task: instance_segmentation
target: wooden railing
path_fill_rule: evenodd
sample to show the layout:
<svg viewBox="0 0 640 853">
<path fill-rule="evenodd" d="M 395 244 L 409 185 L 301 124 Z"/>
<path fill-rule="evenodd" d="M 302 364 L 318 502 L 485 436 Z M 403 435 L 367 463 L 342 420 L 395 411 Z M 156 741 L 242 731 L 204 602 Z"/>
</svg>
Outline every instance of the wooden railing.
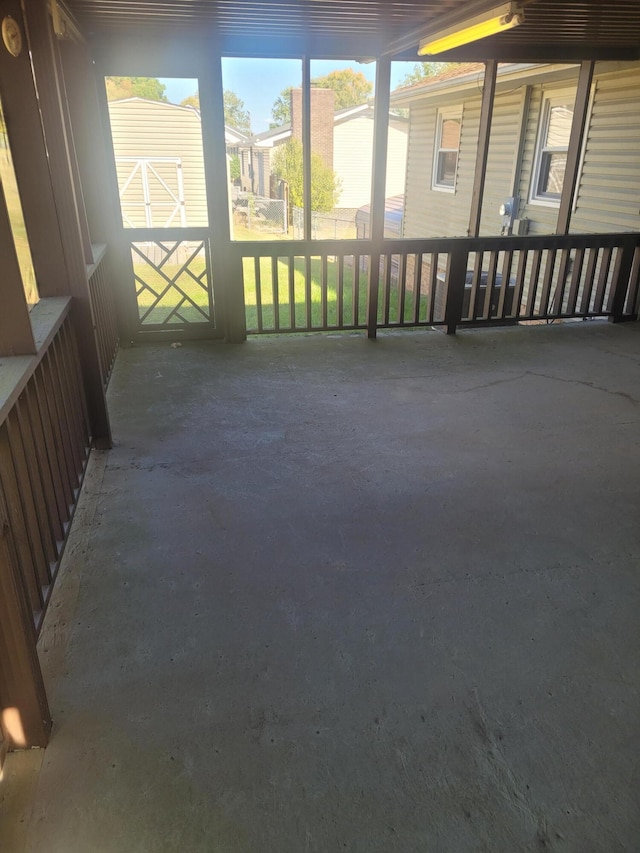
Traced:
<svg viewBox="0 0 640 853">
<path fill-rule="evenodd" d="M 94 326 L 100 359 L 100 364 L 103 387 L 107 387 L 117 352 L 119 343 L 117 321 L 113 288 L 108 269 L 108 261 L 105 245 L 97 245 L 93 247 L 94 257 L 94 263 L 87 268 L 87 274 Z"/>
<path fill-rule="evenodd" d="M 86 466 L 91 438 L 76 342 L 70 315 L 69 298 L 44 299 L 33 309 L 32 318 L 37 347 L 37 355 L 3 359 L 0 372 L 0 650 L 0 692 L 3 732 L 17 746 L 46 744 L 50 721 L 35 645 L 49 599 Z"/>
<path fill-rule="evenodd" d="M 313 254 L 300 255 L 295 243 L 260 246 L 256 255 L 243 258 L 243 276 L 247 331 L 254 333 L 273 332 L 289 332 L 339 329 L 350 330 L 366 328 L 366 305 L 370 256 L 362 253 L 352 244 L 336 244 L 331 252 L 321 247 L 313 247 Z"/>
<path fill-rule="evenodd" d="M 472 241 L 467 258 L 465 283 L 459 318 L 453 311 L 450 319 L 457 324 L 483 324 L 499 322 L 519 322 L 597 317 L 609 317 L 617 321 L 637 315 L 638 277 L 640 258 L 638 234 L 611 235 L 579 235 L 514 238 Z M 456 282 L 457 289 L 455 309 L 460 303 L 460 283 Z"/>
<path fill-rule="evenodd" d="M 250 334 L 368 329 L 370 334 L 379 328 L 430 326 L 444 325 L 450 333 L 460 326 L 493 324 L 590 317 L 609 317 L 617 321 L 638 315 L 638 281 L 640 269 L 639 234 L 628 233 L 562 236 L 384 240 L 377 254 L 371 241 L 313 241 L 235 244 L 232 250 L 242 270 L 246 329 Z"/>
</svg>

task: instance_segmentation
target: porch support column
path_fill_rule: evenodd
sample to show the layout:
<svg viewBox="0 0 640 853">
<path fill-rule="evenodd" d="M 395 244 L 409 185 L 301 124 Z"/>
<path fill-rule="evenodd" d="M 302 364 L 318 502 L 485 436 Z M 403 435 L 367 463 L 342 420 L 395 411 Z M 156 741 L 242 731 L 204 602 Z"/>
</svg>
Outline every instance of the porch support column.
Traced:
<svg viewBox="0 0 640 853">
<path fill-rule="evenodd" d="M 492 60 L 485 63 L 484 85 L 482 98 L 474 181 L 472 195 L 468 235 L 472 237 L 479 236 L 483 197 L 489 146 L 492 117 L 496 84 L 497 68 L 497 61 Z"/>
<path fill-rule="evenodd" d="M 27 223 L 31 253 L 40 295 L 45 296 L 67 295 L 68 291 L 65 261 L 43 134 L 39 107 L 35 90 L 29 54 L 25 43 L 22 53 L 14 58 L 5 49 L 0 50 L 0 76 L 3 111 L 11 143 L 11 153 L 18 183 L 22 208 Z M 1 0 L 0 9 L 3 16 L 9 14 L 22 25 L 22 12 L 19 0 Z"/>
<path fill-rule="evenodd" d="M 445 279 L 446 297 L 445 313 L 446 335 L 456 334 L 456 328 L 461 321 L 464 298 L 467 265 L 470 248 L 470 241 L 463 238 L 456 240 L 451 251 Z"/>
<path fill-rule="evenodd" d="M 581 63 L 576 95 L 567 156 L 567 160 L 556 228 L 556 234 L 567 234 L 569 231 L 574 195 L 576 188 L 585 128 L 595 64 L 595 61 L 584 61 Z"/>
<path fill-rule="evenodd" d="M 304 56 L 302 64 L 302 135 L 303 157 L 303 236 L 305 240 L 310 241 L 312 236 L 311 183 L 312 179 L 311 172 L 311 128 L 310 61 L 309 56 Z M 310 275 L 309 263 L 305 274 Z"/>
<path fill-rule="evenodd" d="M 2 186 L 0 184 L 0 258 L 2 258 L 2 277 L 0 281 L 0 357 L 35 354 L 36 349 L 25 296 L 24 288 Z"/>
<path fill-rule="evenodd" d="M 377 322 L 380 268 L 380 262 L 384 247 L 386 176 L 388 137 L 388 126 L 390 99 L 390 59 L 384 58 L 377 61 L 375 96 L 373 156 L 373 181 L 371 207 L 371 228 L 372 250 L 369 277 L 367 308 L 367 334 L 369 339 L 375 339 L 377 332 Z"/>
<path fill-rule="evenodd" d="M 45 0 L 35 0 L 24 5 L 35 80 L 38 91 L 42 122 L 49 161 L 50 174 L 66 265 L 68 292 L 73 298 L 73 318 L 77 337 L 84 388 L 86 396 L 92 436 L 95 447 L 110 448 L 112 441 L 91 303 L 86 270 L 85 253 L 79 216 L 84 216 L 84 209 L 79 210 L 80 201 L 75 195 L 72 168 L 73 159 L 64 114 L 67 107 L 62 84 L 58 76 L 57 45 L 54 41 L 53 28 Z"/>
<path fill-rule="evenodd" d="M 203 72 L 198 81 L 199 88 L 206 183 L 207 205 L 212 256 L 212 273 L 217 285 L 216 293 L 221 296 L 225 339 L 230 343 L 240 343 L 246 340 L 246 329 L 242 261 L 240 254 L 231 250 L 231 243 L 227 178 L 222 71 L 220 53 L 214 40 L 214 47 L 206 53 L 203 65 Z"/>
</svg>

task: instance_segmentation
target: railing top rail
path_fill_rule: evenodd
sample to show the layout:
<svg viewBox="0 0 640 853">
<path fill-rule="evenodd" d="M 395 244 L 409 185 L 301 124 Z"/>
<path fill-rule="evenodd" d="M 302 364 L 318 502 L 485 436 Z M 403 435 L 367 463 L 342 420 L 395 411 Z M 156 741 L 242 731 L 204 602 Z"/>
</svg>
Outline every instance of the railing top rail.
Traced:
<svg viewBox="0 0 640 853">
<path fill-rule="evenodd" d="M 51 341 L 59 329 L 70 310 L 71 297 L 47 297 L 39 301 L 31 311 L 31 318 L 37 350 L 35 355 L 3 357 L 0 366 L 0 425 L 4 421 L 41 361 Z"/>
<path fill-rule="evenodd" d="M 557 250 L 575 248 L 612 248 L 619 245 L 640 245 L 640 232 L 515 236 L 496 236 L 432 238 L 388 238 L 377 244 L 369 239 L 258 241 L 238 241 L 231 244 L 233 253 L 238 257 L 288 257 L 334 255 L 340 256 L 351 255 L 437 253 L 447 254 L 461 249 L 470 252 L 513 251 L 550 249 Z"/>
<path fill-rule="evenodd" d="M 87 274 L 87 278 L 91 278 L 91 277 L 100 265 L 106 254 L 107 250 L 107 244 L 92 244 L 93 262 L 94 263 L 86 265 Z"/>
<path fill-rule="evenodd" d="M 640 245 L 640 232 L 623 232 L 621 233 L 605 233 L 554 235 L 496 236 L 469 238 L 470 251 L 509 251 L 547 249 L 582 248 L 600 247 L 605 248 L 612 248 L 619 245 Z"/>
</svg>

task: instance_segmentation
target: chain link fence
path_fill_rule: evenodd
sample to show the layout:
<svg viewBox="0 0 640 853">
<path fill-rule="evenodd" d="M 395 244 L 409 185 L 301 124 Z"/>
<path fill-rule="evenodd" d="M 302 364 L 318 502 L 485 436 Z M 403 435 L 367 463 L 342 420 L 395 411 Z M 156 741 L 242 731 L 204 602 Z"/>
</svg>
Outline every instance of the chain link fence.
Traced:
<svg viewBox="0 0 640 853">
<path fill-rule="evenodd" d="M 234 223 L 249 230 L 273 233 L 288 233 L 286 203 L 283 199 L 272 199 L 240 191 L 232 200 Z"/>
<path fill-rule="evenodd" d="M 355 210 L 335 210 L 329 213 L 312 212 L 311 231 L 311 239 L 354 239 L 356 235 Z M 292 207 L 293 239 L 300 239 L 304 238 L 304 210 L 299 207 Z"/>
</svg>

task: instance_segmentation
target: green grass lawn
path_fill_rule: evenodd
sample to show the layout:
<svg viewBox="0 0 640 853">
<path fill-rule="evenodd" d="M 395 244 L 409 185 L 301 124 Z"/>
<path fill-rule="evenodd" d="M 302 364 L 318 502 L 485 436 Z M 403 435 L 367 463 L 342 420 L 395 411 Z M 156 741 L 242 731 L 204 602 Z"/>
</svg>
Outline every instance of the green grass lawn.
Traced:
<svg viewBox="0 0 640 853">
<path fill-rule="evenodd" d="M 266 331 L 276 329 L 276 311 L 280 330 L 319 328 L 325 326 L 339 328 L 339 305 L 338 258 L 328 257 L 326 271 L 326 296 L 323 302 L 323 275 L 321 258 L 311 258 L 309 282 L 305 273 L 305 258 L 296 257 L 293 264 L 293 282 L 290 286 L 289 260 L 285 258 L 278 259 L 274 277 L 271 258 L 260 258 L 259 288 L 253 258 L 245 258 L 243 266 L 244 288 L 247 330 L 251 332 L 259 329 L 258 318 L 259 302 L 261 306 L 262 329 Z M 207 289 L 196 282 L 185 272 L 176 279 L 177 287 L 170 287 L 160 300 L 149 290 L 137 283 L 139 316 L 143 325 L 206 322 L 209 317 L 209 302 Z M 345 258 L 342 283 L 342 316 L 340 326 L 363 327 L 366 323 L 368 272 L 363 269 L 358 270 L 357 281 L 352 258 Z M 137 258 L 133 270 L 157 293 L 162 293 L 168 286 L 160 274 Z M 400 297 L 397 285 L 392 283 L 388 297 L 390 324 L 398 323 L 400 314 Z M 413 293 L 409 290 L 406 294 L 403 315 L 405 322 L 411 322 L 413 315 Z M 378 323 L 384 320 L 385 299 L 384 286 L 381 281 L 378 309 Z M 200 275 L 204 267 L 204 258 L 195 258 L 190 267 L 195 275 Z M 174 264 L 162 268 L 170 279 L 177 275 L 180 266 Z M 427 300 L 423 297 L 419 319 L 426 320 Z M 170 314 L 182 302 L 176 314 Z"/>
</svg>

